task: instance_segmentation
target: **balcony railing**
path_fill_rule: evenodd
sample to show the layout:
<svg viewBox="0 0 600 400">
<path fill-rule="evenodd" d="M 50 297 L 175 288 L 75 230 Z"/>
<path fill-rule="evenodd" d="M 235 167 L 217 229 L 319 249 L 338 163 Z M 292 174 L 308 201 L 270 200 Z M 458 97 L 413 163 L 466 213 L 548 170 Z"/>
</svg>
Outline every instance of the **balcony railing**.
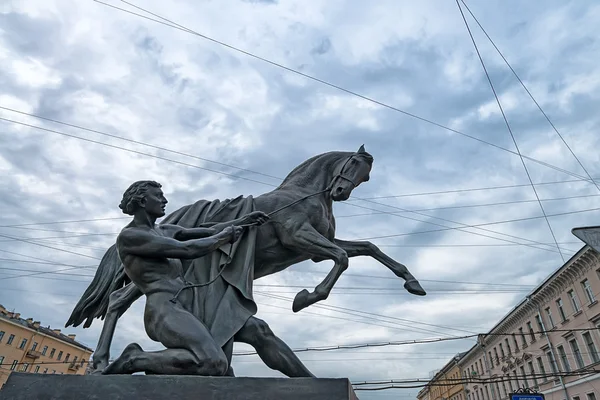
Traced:
<svg viewBox="0 0 600 400">
<path fill-rule="evenodd" d="M 41 356 L 41 352 L 33 350 L 28 350 L 26 354 L 26 357 L 30 358 L 35 359 L 39 358 Z"/>
</svg>

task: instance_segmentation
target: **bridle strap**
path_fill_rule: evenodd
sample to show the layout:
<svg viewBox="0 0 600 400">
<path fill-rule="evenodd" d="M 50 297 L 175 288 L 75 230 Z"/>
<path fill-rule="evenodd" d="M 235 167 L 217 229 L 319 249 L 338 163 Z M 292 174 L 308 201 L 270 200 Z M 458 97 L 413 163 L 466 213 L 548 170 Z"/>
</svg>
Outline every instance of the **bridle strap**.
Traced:
<svg viewBox="0 0 600 400">
<path fill-rule="evenodd" d="M 356 188 L 358 185 L 351 179 L 345 176 L 344 175 L 344 170 L 347 164 L 351 159 L 355 157 L 355 154 L 352 154 L 351 156 L 347 158 L 347 159 L 340 170 L 340 172 L 334 176 L 329 187 L 333 187 L 333 184 L 337 178 L 340 178 L 349 182 Z"/>
</svg>

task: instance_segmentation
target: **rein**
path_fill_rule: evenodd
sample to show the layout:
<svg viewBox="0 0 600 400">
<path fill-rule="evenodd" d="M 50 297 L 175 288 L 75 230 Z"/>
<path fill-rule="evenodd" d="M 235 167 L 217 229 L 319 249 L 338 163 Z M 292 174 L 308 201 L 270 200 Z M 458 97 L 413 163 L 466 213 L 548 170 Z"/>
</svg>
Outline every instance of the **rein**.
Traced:
<svg viewBox="0 0 600 400">
<path fill-rule="evenodd" d="M 351 179 L 344 176 L 343 173 L 347 163 L 355 156 L 351 155 L 345 162 L 337 175 L 336 174 L 327 188 L 305 196 L 299 199 L 281 207 L 267 214 L 270 217 L 275 214 L 307 199 L 327 192 L 331 190 L 335 181 L 338 177 L 350 182 L 354 188 L 357 186 Z M 170 301 L 175 304 L 178 298 L 178 297 L 182 291 L 187 289 L 207 286 L 215 282 L 222 274 L 225 269 L 230 263 L 233 260 L 231 255 L 233 248 L 233 243 L 230 243 L 229 253 L 227 259 L 216 276 L 208 282 L 199 284 L 194 284 L 187 282 L 184 277 L 185 286 L 181 288 L 178 291 Z M 256 226 L 258 223 L 249 223 L 251 224 L 238 225 L 238 227 L 249 227 Z"/>
</svg>

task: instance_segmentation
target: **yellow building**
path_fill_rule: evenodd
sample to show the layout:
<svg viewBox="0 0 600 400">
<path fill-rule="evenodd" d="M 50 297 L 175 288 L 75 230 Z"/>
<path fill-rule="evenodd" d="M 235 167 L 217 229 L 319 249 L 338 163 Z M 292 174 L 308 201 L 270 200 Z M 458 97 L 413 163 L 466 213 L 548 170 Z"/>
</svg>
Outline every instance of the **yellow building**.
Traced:
<svg viewBox="0 0 600 400">
<path fill-rule="evenodd" d="M 458 363 L 460 360 L 466 353 L 460 353 L 454 357 L 438 372 L 434 376 L 428 383 L 427 387 L 419 392 L 417 396 L 418 400 L 466 400 L 464 392 L 464 386 L 462 381 L 461 370 Z"/>
<path fill-rule="evenodd" d="M 19 313 L 9 312 L 0 304 L 0 389 L 3 385 L 12 371 L 51 374 L 85 374 L 87 363 L 93 350 L 75 340 L 75 335 L 68 335 L 62 334 L 60 329 L 53 329 L 41 326 L 39 321 L 34 321 L 30 318 L 22 319 Z"/>
</svg>

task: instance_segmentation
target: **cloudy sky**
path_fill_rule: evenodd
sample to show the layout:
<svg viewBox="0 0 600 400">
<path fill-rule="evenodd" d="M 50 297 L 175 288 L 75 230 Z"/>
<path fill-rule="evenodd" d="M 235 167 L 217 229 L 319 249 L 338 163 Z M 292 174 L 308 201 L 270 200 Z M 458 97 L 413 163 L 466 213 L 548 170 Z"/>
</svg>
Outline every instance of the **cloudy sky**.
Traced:
<svg viewBox="0 0 600 400">
<path fill-rule="evenodd" d="M 294 1 L 240 0 L 163 2 L 152 0 L 134 3 L 198 33 L 444 126 L 451 131 L 318 82 L 186 32 L 91 1 L 7 1 L 0 9 L 0 118 L 0 133 L 1 239 L 0 304 L 53 327 L 62 327 L 94 272 L 95 265 L 127 220 L 117 207 L 124 189 L 136 179 L 154 179 L 163 183 L 171 211 L 196 200 L 260 194 L 273 189 L 292 168 L 313 155 L 334 150 L 355 151 L 362 143 L 375 159 L 370 182 L 358 188 L 347 203 L 335 204 L 339 239 L 372 239 L 382 250 L 408 267 L 430 293 L 425 297 L 410 296 L 390 271 L 370 258 L 355 258 L 328 300 L 294 315 L 290 301 L 301 286 L 311 290 L 326 275 L 333 263 L 303 263 L 257 282 L 255 287 L 260 316 L 293 348 L 447 337 L 486 331 L 534 286 L 563 263 L 497 105 L 455 1 L 389 1 L 367 2 L 334 0 Z M 599 177 L 600 70 L 598 66 L 600 6 L 592 1 L 516 2 L 515 0 L 466 2 L 592 177 Z M 598 187 L 581 179 L 585 172 L 466 11 L 470 25 L 521 152 L 544 207 L 565 260 L 581 247 L 570 228 L 599 223 Z M 300 353 L 309 368 L 320 377 L 347 377 L 354 381 L 424 378 L 458 352 L 468 350 L 474 341 L 459 341 L 344 351 Z M 114 357 L 132 340 L 151 350 L 162 348 L 144 335 L 142 298 L 120 320 L 112 349 Z M 237 375 L 278 376 L 255 356 L 234 357 Z M 361 399 L 413 398 L 419 389 L 361 392 Z M 103 323 L 97 320 L 90 329 L 68 328 L 84 343 L 94 348 Z M 111 137 L 17 113 L 7 108 L 106 133 Z M 461 229 L 446 229 L 524 218 L 528 220 Z M 18 277 L 36 271 L 50 272 L 75 265 L 67 272 Z M 107 0 L 111 5 L 142 13 L 124 2 Z"/>
</svg>

